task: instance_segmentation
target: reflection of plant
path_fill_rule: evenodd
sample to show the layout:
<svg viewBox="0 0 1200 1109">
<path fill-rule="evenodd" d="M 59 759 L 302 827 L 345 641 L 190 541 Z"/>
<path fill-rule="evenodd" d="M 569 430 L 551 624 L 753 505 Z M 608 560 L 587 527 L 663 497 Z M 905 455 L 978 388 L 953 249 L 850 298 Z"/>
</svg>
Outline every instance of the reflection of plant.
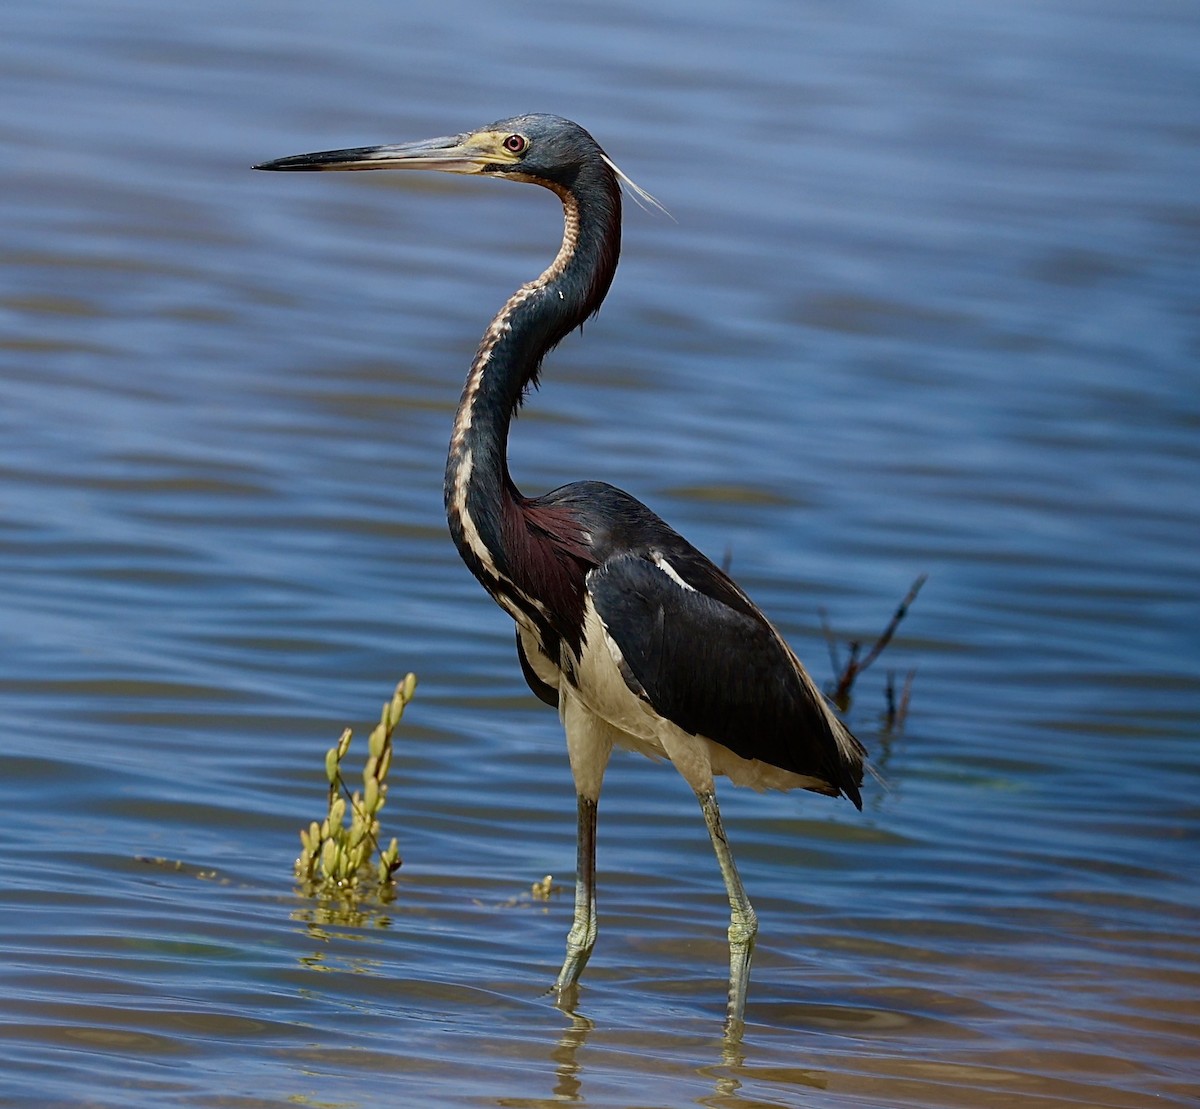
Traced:
<svg viewBox="0 0 1200 1109">
<path fill-rule="evenodd" d="M 392 736 L 414 694 L 417 679 L 411 672 L 397 687 L 392 699 L 383 706 L 380 720 L 370 735 L 367 761 L 362 774 L 363 790 L 350 793 L 341 772 L 341 762 L 349 750 L 353 733 L 346 728 L 336 745 L 326 753 L 325 770 L 329 784 L 328 815 L 322 823 L 313 822 L 299 833 L 303 850 L 295 863 L 295 873 L 309 895 L 357 898 L 372 887 L 382 901 L 395 897 L 394 874 L 401 864 L 395 838 L 386 849 L 380 848 L 380 825 L 378 814 L 386 802 L 388 773 L 392 762 Z"/>
</svg>

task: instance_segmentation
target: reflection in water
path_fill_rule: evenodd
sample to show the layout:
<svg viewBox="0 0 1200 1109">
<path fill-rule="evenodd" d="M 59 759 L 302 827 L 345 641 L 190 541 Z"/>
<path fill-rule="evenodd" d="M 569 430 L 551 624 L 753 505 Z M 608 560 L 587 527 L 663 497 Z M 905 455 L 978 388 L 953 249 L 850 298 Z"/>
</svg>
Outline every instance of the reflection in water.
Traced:
<svg viewBox="0 0 1200 1109">
<path fill-rule="evenodd" d="M 824 1090 L 828 1088 L 829 1076 L 817 1070 L 809 1070 L 793 1065 L 756 1067 L 747 1061 L 747 1049 L 740 1037 L 726 1035 L 722 1040 L 708 1040 L 702 1050 L 712 1050 L 713 1062 L 695 1066 L 695 1074 L 711 1085 L 711 1092 L 694 1097 L 694 1103 L 712 1109 L 755 1109 L 765 1103 L 751 1095 L 742 1096 L 744 1075 L 779 1083 L 787 1087 L 801 1100 L 788 1102 L 797 1105 L 804 1104 L 802 1090 Z M 571 1013 L 569 1026 L 556 1041 L 550 1053 L 554 1083 L 549 1097 L 500 1097 L 495 1103 L 509 1109 L 540 1109 L 564 1103 L 603 1103 L 603 1069 L 598 1065 L 592 1085 L 602 1088 L 588 1089 L 589 1041 L 597 1027 L 593 1021 L 577 1013 Z M 654 1054 L 656 1038 L 647 1034 L 643 1051 Z M 592 1055 L 602 1059 L 604 1048 L 594 1049 Z"/>
<path fill-rule="evenodd" d="M 574 1012 L 570 1017 L 571 1025 L 564 1033 L 551 1055 L 557 1079 L 553 1091 L 553 1100 L 558 1101 L 583 1101 L 581 1074 L 581 1066 L 578 1060 L 578 1053 L 585 1044 L 590 1033 L 594 1028 L 593 1022 Z"/>
<path fill-rule="evenodd" d="M 568 1103 L 581 1103 L 589 1100 L 584 1089 L 583 1072 L 584 1068 L 578 1057 L 580 1050 L 585 1047 L 588 1038 L 595 1026 L 590 1020 L 576 1013 L 569 1013 L 568 1017 L 570 1022 L 569 1026 L 556 1041 L 550 1053 L 550 1060 L 554 1083 L 549 1097 L 498 1097 L 495 1103 L 507 1109 L 545 1109 L 550 1106 Z"/>
</svg>

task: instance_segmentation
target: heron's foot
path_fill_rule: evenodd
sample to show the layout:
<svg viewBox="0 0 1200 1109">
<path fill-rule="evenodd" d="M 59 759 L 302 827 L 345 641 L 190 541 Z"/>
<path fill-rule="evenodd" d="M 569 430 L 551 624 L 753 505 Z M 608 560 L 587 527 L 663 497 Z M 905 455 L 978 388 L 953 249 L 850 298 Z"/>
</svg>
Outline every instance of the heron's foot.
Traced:
<svg viewBox="0 0 1200 1109">
<path fill-rule="evenodd" d="M 576 988 L 578 980 L 584 969 L 594 949 L 596 936 L 594 927 L 590 929 L 573 927 L 568 935 L 566 956 L 554 987 L 561 1005 L 565 994 Z"/>
<path fill-rule="evenodd" d="M 728 1042 L 739 1042 L 744 1028 L 744 1012 L 750 977 L 750 969 L 757 931 L 757 919 L 753 909 L 747 904 L 744 911 L 733 914 L 728 932 L 730 951 L 730 973 L 725 1034 Z"/>
<path fill-rule="evenodd" d="M 554 994 L 554 1002 L 556 1007 L 564 1013 L 573 1018 L 578 1016 L 580 989 L 578 982 L 574 982 L 560 988 L 557 983 L 549 992 Z"/>
</svg>

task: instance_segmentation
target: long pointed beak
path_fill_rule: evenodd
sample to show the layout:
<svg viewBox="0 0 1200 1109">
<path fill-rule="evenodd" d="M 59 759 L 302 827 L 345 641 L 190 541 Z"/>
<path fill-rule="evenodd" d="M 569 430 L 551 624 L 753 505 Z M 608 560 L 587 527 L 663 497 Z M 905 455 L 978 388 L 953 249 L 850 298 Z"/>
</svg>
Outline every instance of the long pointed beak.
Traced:
<svg viewBox="0 0 1200 1109">
<path fill-rule="evenodd" d="M 317 152 L 286 157 L 254 165 L 254 169 L 278 171 L 350 171 L 384 169 L 431 170 L 454 173 L 480 173 L 487 166 L 497 164 L 496 151 L 477 144 L 470 135 L 456 135 L 397 145 L 386 145 Z"/>
</svg>

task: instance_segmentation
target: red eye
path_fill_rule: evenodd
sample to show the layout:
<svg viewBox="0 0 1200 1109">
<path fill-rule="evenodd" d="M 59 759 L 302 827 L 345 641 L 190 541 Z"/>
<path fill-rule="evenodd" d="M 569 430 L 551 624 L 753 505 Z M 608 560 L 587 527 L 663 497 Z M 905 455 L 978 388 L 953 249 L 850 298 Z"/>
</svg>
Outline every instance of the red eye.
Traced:
<svg viewBox="0 0 1200 1109">
<path fill-rule="evenodd" d="M 511 153 L 516 154 L 521 154 L 525 152 L 528 146 L 528 141 L 524 136 L 517 134 L 512 134 L 505 138 L 503 142 L 504 148 Z"/>
</svg>

